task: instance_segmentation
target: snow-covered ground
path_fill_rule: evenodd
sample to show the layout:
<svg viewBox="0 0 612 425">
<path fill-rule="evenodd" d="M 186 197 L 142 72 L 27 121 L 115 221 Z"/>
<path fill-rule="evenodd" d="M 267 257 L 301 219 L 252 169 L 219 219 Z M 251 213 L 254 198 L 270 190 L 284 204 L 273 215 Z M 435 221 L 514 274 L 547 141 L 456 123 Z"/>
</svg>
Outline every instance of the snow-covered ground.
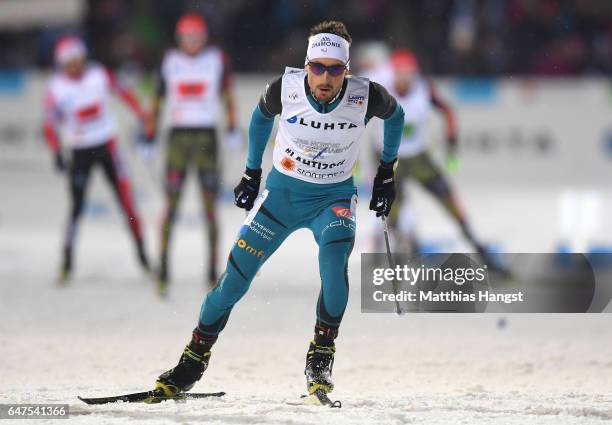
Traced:
<svg viewBox="0 0 612 425">
<path fill-rule="evenodd" d="M 173 244 L 173 283 L 168 300 L 158 299 L 152 282 L 137 269 L 131 244 L 108 189 L 97 174 L 89 198 L 88 212 L 80 231 L 75 276 L 67 287 L 58 288 L 54 282 L 59 262 L 60 237 L 65 215 L 64 182 L 42 167 L 34 171 L 3 168 L 0 174 L 0 403 L 69 403 L 72 424 L 182 424 L 193 423 L 245 424 L 262 423 L 299 424 L 602 424 L 612 420 L 612 322 L 609 315 L 508 315 L 503 327 L 498 315 L 362 314 L 359 307 L 359 252 L 368 250 L 371 223 L 363 201 L 359 213 L 359 237 L 350 266 L 351 298 L 338 341 L 334 373 L 336 388 L 332 396 L 343 401 L 343 408 L 333 410 L 311 406 L 290 406 L 284 402 L 304 393 L 303 361 L 312 330 L 319 284 L 314 241 L 306 230 L 294 234 L 263 268 L 246 297 L 235 308 L 227 328 L 214 348 L 211 366 L 195 391 L 227 391 L 222 399 L 148 405 L 124 404 L 88 406 L 77 401 L 76 395 L 101 396 L 149 389 L 159 373 L 174 365 L 197 320 L 200 303 L 204 295 L 204 244 L 199 219 L 199 206 L 194 187 L 189 185 Z M 462 187 L 463 198 L 479 234 L 513 252 L 548 251 L 554 248 L 556 192 L 535 187 L 504 191 L 484 186 Z M 160 205 L 155 183 L 141 181 L 136 188 L 152 254 L 156 252 Z M 422 206 L 424 233 L 431 238 L 456 240 L 457 231 L 432 204 L 417 195 L 414 202 Z M 221 250 L 225 258 L 243 214 L 226 203 L 222 208 L 223 238 Z"/>
</svg>

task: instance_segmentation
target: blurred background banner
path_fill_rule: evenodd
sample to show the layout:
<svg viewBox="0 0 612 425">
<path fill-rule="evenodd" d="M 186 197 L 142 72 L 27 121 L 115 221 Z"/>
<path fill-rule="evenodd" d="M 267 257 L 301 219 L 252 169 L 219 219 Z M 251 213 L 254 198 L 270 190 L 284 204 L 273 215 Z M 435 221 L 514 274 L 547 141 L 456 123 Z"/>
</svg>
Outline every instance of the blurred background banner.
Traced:
<svg viewBox="0 0 612 425">
<path fill-rule="evenodd" d="M 464 165 L 458 177 L 472 184 L 493 183 L 514 185 L 521 184 L 538 184 L 554 187 L 570 185 L 589 186 L 604 186 L 609 176 L 612 157 L 612 91 L 608 80 L 591 76 L 578 79 L 512 78 L 481 79 L 441 77 L 433 79 L 440 94 L 455 107 L 459 126 L 459 148 Z M 47 165 L 41 133 L 42 105 L 47 72 L 38 69 L 20 70 L 7 69 L 0 73 L 0 106 L 3 112 L 0 116 L 0 162 L 9 167 L 9 158 L 27 162 L 29 166 Z M 253 109 L 266 84 L 275 74 L 240 74 L 235 77 L 236 88 L 241 97 L 238 103 L 239 121 L 243 127 L 247 126 Z M 428 139 L 439 149 L 443 136 L 443 127 L 435 116 L 428 124 Z M 241 171 L 243 158 L 228 154 L 223 168 L 234 176 Z M 120 118 L 123 135 L 129 140 L 136 124 L 130 117 Z M 380 143 L 372 133 L 370 143 Z M 128 73 L 124 79 L 135 81 Z M 365 157 L 370 151 L 364 147 Z M 142 95 L 146 92 L 141 86 Z"/>
<path fill-rule="evenodd" d="M 0 25 L 4 31 L 23 31 L 24 29 L 44 31 L 50 27 L 78 27 L 82 21 L 87 5 L 85 1 L 79 0 L 5 0 L 0 6 Z"/>
</svg>

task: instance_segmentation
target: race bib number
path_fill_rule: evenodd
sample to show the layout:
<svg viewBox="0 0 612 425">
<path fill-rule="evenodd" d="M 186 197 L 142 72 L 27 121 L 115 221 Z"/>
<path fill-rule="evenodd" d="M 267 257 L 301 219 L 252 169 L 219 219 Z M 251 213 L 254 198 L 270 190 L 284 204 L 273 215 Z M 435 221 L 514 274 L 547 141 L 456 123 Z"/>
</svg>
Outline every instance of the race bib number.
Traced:
<svg viewBox="0 0 612 425">
<path fill-rule="evenodd" d="M 79 122 L 83 122 L 88 121 L 95 119 L 99 117 L 101 112 L 101 105 L 98 103 L 84 107 L 77 110 L 76 115 Z"/>
<path fill-rule="evenodd" d="M 207 85 L 203 82 L 187 82 L 183 83 L 179 83 L 177 87 L 179 96 L 183 98 L 199 98 L 203 96 L 206 90 Z"/>
</svg>

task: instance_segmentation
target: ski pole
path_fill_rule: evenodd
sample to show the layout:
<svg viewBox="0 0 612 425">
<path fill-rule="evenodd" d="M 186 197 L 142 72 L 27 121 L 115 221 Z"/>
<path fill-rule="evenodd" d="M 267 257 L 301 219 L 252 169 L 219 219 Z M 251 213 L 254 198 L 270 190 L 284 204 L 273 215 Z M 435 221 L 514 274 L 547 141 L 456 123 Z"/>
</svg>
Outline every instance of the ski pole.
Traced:
<svg viewBox="0 0 612 425">
<path fill-rule="evenodd" d="M 382 218 L 384 238 L 385 238 L 386 251 L 388 263 L 390 268 L 393 269 L 395 268 L 390 248 L 388 226 L 386 218 L 384 214 L 380 217 Z M 402 313 L 398 299 L 398 285 L 395 277 L 392 282 L 393 291 L 395 296 L 395 301 L 396 313 L 400 316 Z"/>
</svg>

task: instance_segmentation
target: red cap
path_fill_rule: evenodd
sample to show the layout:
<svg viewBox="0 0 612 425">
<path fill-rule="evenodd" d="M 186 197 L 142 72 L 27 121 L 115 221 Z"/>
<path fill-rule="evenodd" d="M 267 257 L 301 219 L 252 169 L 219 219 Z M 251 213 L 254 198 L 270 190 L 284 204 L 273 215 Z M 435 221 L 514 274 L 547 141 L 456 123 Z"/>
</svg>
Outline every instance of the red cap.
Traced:
<svg viewBox="0 0 612 425">
<path fill-rule="evenodd" d="M 87 52 L 85 45 L 79 38 L 72 36 L 65 36 L 60 38 L 55 45 L 54 54 L 55 61 L 59 65 L 64 65 L 71 60 L 77 58 L 83 58 L 86 56 Z"/>
<path fill-rule="evenodd" d="M 391 63 L 395 71 L 416 71 L 419 67 L 418 60 L 414 54 L 410 50 L 404 49 L 396 49 L 391 56 Z"/>
<path fill-rule="evenodd" d="M 178 21 L 176 25 L 176 34 L 194 33 L 207 34 L 207 25 L 205 19 L 201 15 L 194 13 L 189 13 L 182 16 Z"/>
</svg>

